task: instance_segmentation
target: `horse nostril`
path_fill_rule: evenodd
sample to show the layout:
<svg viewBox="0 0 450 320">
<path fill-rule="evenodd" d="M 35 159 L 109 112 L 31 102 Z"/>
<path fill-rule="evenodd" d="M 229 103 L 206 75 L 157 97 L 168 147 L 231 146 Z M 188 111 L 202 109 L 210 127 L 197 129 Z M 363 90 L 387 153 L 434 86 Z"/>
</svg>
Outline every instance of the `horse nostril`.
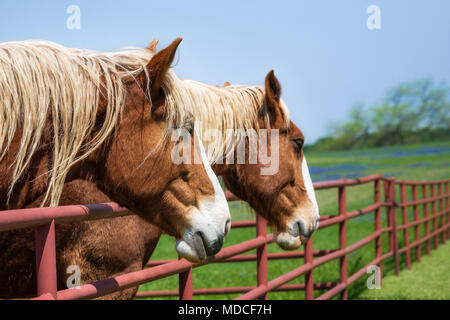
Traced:
<svg viewBox="0 0 450 320">
<path fill-rule="evenodd" d="M 196 233 L 197 237 L 201 239 L 204 250 L 207 256 L 212 256 L 219 252 L 221 250 L 223 243 L 223 237 L 219 236 L 218 238 L 213 241 L 207 241 L 203 233 L 199 231 L 197 232 Z"/>
<path fill-rule="evenodd" d="M 299 221 L 295 224 L 294 229 L 294 234 L 292 235 L 296 236 L 300 236 L 302 232 L 301 229 L 302 228 L 301 225 L 300 221 Z"/>
<path fill-rule="evenodd" d="M 316 218 L 314 225 L 314 231 L 316 231 L 318 229 L 319 225 L 319 218 Z"/>
<path fill-rule="evenodd" d="M 231 220 L 229 219 L 228 218 L 225 224 L 224 236 L 227 236 L 231 228 Z"/>
<path fill-rule="evenodd" d="M 308 238 L 310 237 L 314 230 L 308 228 L 306 223 L 302 220 L 300 220 L 297 222 L 298 230 L 298 235 L 303 237 Z"/>
<path fill-rule="evenodd" d="M 223 243 L 223 237 L 219 237 L 209 245 L 206 245 L 205 248 L 206 252 L 208 256 L 212 256 L 216 254 L 221 250 Z"/>
<path fill-rule="evenodd" d="M 196 232 L 193 238 L 194 239 L 194 243 L 195 249 L 197 252 L 198 257 L 202 260 L 206 259 L 207 255 L 207 253 L 206 248 L 205 243 L 206 245 L 203 233 L 199 231 L 200 232 Z"/>
</svg>

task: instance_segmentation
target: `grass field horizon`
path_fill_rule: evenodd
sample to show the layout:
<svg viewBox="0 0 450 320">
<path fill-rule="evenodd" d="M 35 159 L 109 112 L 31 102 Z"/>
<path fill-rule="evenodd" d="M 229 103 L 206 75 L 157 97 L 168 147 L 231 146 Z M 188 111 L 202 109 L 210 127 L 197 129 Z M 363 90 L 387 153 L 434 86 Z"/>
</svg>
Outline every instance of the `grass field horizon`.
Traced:
<svg viewBox="0 0 450 320">
<path fill-rule="evenodd" d="M 313 182 L 344 178 L 348 179 L 362 177 L 376 173 L 402 180 L 436 180 L 450 177 L 450 142 L 438 142 L 433 143 L 344 151 L 320 152 L 310 152 L 306 154 Z M 193 288 L 229 287 L 234 286 L 256 286 L 256 262 L 231 263 L 211 264 L 193 270 Z M 374 229 L 374 214 L 370 213 L 350 220 L 347 225 L 347 246 L 352 244 L 372 233 Z M 347 211 L 361 209 L 373 203 L 373 182 L 365 185 L 347 188 Z M 371 241 L 369 244 L 348 255 L 348 270 L 350 275 L 369 263 L 374 257 L 374 245 Z M 313 237 L 314 250 L 338 248 L 338 225 L 318 230 Z M 316 191 L 317 198 L 322 216 L 337 214 L 337 189 Z M 290 271 L 303 264 L 303 258 L 269 261 L 268 270 L 268 279 L 270 280 Z M 334 260 L 314 269 L 314 282 L 337 282 L 339 278 L 339 260 Z M 174 240 L 167 236 L 163 236 L 150 260 L 177 259 L 174 247 Z M 141 291 L 170 290 L 178 290 L 178 275 L 176 275 L 139 286 Z M 233 222 L 254 219 L 255 213 L 244 202 L 234 202 L 229 204 Z M 225 240 L 224 247 L 233 245 L 254 238 L 255 228 L 249 229 L 233 229 Z M 349 299 L 356 299 L 365 292 L 367 275 L 354 283 L 349 289 Z M 271 292 L 268 299 L 304 299 L 304 292 Z M 209 296 L 195 296 L 194 299 L 233 299 L 241 294 L 228 294 Z M 393 264 L 391 260 L 383 262 L 383 275 L 393 275 Z M 283 252 L 275 243 L 268 246 L 269 252 Z M 383 253 L 387 251 L 388 235 L 383 235 Z M 304 283 L 304 276 L 301 276 L 288 283 Z M 383 226 L 387 226 L 384 209 L 383 211 Z M 321 291 L 316 291 L 315 296 L 321 295 Z M 177 299 L 177 297 L 166 297 L 165 299 Z M 439 292 L 434 287 L 432 292 Z M 255 253 L 254 250 L 245 254 Z M 382 295 L 376 298 L 383 299 Z"/>
</svg>

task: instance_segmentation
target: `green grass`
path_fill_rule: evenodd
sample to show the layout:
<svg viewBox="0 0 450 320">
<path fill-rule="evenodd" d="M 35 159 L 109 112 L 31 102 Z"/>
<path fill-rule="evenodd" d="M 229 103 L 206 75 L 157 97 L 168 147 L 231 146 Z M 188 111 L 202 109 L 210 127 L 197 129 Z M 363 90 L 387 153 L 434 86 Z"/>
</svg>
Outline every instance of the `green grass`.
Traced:
<svg viewBox="0 0 450 320">
<path fill-rule="evenodd" d="M 410 270 L 402 270 L 399 276 L 390 275 L 384 278 L 380 289 L 366 290 L 359 295 L 357 299 L 450 299 L 450 278 L 448 275 L 450 263 L 450 241 L 441 246 L 438 250 L 432 251 L 430 255 L 423 257 L 420 263 L 413 263 Z"/>
<path fill-rule="evenodd" d="M 450 143 L 434 143 L 423 145 L 414 145 L 353 151 L 325 152 L 311 152 L 307 154 L 308 162 L 314 181 L 343 178 L 355 178 L 377 173 L 402 179 L 412 180 L 441 179 L 450 177 Z M 193 276 L 194 288 L 203 288 L 241 286 L 256 286 L 256 262 L 246 262 L 244 263 L 229 263 L 213 264 L 194 269 Z M 347 246 L 374 232 L 374 214 L 371 213 L 351 220 L 347 225 Z M 373 203 L 373 183 L 347 188 L 347 211 L 363 208 Z M 350 275 L 363 267 L 374 259 L 374 244 L 369 244 L 348 255 L 348 270 Z M 316 232 L 313 238 L 314 250 L 338 248 L 338 226 L 332 226 Z M 318 191 L 316 195 L 322 215 L 335 215 L 337 211 L 337 189 Z M 335 260 L 314 269 L 314 282 L 337 282 L 339 278 L 339 261 Z M 297 259 L 269 261 L 268 272 L 270 280 L 290 271 L 304 263 L 303 259 Z M 172 238 L 163 235 L 151 260 L 170 259 L 177 259 Z M 140 291 L 165 290 L 173 290 L 178 288 L 178 275 L 145 284 L 140 287 Z M 246 204 L 238 202 L 229 204 L 233 221 L 254 219 L 254 213 Z M 224 247 L 254 238 L 255 229 L 233 229 L 225 241 Z M 349 299 L 360 299 L 367 291 L 365 283 L 368 275 L 353 283 L 349 290 Z M 304 299 L 304 292 L 271 292 L 268 299 Z M 383 262 L 383 273 L 389 278 L 393 273 L 392 258 Z M 240 295 L 238 294 L 212 296 L 195 296 L 195 299 L 231 299 Z M 283 252 L 274 243 L 268 246 L 269 252 Z M 388 237 L 383 235 L 383 252 L 387 252 Z M 289 283 L 304 283 L 304 276 L 301 276 Z M 390 298 L 383 295 L 388 289 L 379 291 L 377 298 Z M 400 247 L 404 238 L 399 231 Z M 383 209 L 383 226 L 387 225 Z M 398 209 L 398 221 L 401 221 L 401 213 Z M 410 239 L 414 240 L 414 232 L 410 232 Z M 423 218 L 423 205 L 419 213 Z M 323 292 L 315 291 L 316 297 Z M 412 210 L 407 213 L 412 219 Z M 403 254 L 401 264 L 404 269 Z M 410 191 L 406 197 L 411 198 Z M 442 297 L 437 293 L 436 298 Z M 424 233 L 423 227 L 419 230 Z"/>
</svg>

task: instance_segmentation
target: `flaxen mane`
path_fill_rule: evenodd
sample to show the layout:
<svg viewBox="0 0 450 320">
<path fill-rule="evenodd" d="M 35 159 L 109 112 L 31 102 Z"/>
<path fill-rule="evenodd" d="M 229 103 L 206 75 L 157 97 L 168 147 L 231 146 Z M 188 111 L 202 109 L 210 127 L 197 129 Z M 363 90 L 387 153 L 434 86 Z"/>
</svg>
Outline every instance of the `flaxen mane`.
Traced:
<svg viewBox="0 0 450 320">
<path fill-rule="evenodd" d="M 118 52 L 101 53 L 69 48 L 47 41 L 23 41 L 0 44 L 0 159 L 4 158 L 8 151 L 12 141 L 18 130 L 22 130 L 20 146 L 12 166 L 14 167 L 8 194 L 9 199 L 15 185 L 21 177 L 39 146 L 46 123 L 50 121 L 52 128 L 53 161 L 49 176 L 49 185 L 43 205 L 49 200 L 52 206 L 57 205 L 67 173 L 75 163 L 86 157 L 99 147 L 112 132 L 119 120 L 123 110 L 126 91 L 122 80 L 126 77 L 133 77 L 144 71 L 148 79 L 146 65 L 154 54 L 147 49 L 131 49 Z M 181 92 L 170 92 L 168 96 L 168 112 L 167 127 L 179 126 L 185 119 L 186 113 L 182 105 L 175 106 L 173 102 L 189 97 Z M 92 138 L 100 96 L 100 92 L 104 94 L 107 102 L 106 114 L 102 127 Z M 170 74 L 164 84 L 167 88 L 172 87 Z M 150 98 L 149 89 L 145 88 L 148 97 Z"/>
<path fill-rule="evenodd" d="M 100 53 L 84 50 L 67 48 L 52 42 L 44 41 L 20 41 L 0 44 L 0 161 L 4 158 L 18 129 L 22 130 L 20 146 L 13 164 L 14 170 L 8 193 L 8 199 L 39 146 L 46 123 L 50 121 L 52 126 L 53 164 L 48 174 L 49 185 L 43 205 L 49 201 L 51 206 L 57 206 L 67 173 L 74 164 L 85 158 L 100 146 L 110 135 L 119 121 L 123 110 L 126 92 L 123 79 L 133 77 L 143 72 L 148 77 L 146 66 L 154 54 L 150 50 L 133 48 L 116 52 Z M 230 86 L 223 89 L 188 80 L 179 80 L 173 71 L 169 69 L 162 84 L 166 97 L 167 116 L 166 127 L 166 138 L 170 128 L 179 127 L 192 115 L 201 123 L 200 133 L 213 128 L 225 133 L 226 129 L 240 129 L 245 130 L 258 128 L 258 116 L 262 114 L 267 122 L 268 116 L 264 106 L 264 88 L 255 86 Z M 232 142 L 228 137 L 208 144 L 205 140 L 208 158 L 212 164 L 224 156 L 224 150 L 229 150 Z M 105 96 L 107 102 L 106 115 L 102 126 L 92 138 L 101 93 Z M 287 124 L 289 120 L 288 110 L 282 102 L 282 112 Z M 149 87 L 143 88 L 151 101 Z"/>
<path fill-rule="evenodd" d="M 190 80 L 182 80 L 182 85 L 189 93 L 192 103 L 192 112 L 196 121 L 200 123 L 202 138 L 210 164 L 214 164 L 226 157 L 234 149 L 235 145 L 245 137 L 249 129 L 259 130 L 258 119 L 262 116 L 266 124 L 266 127 L 270 127 L 268 111 L 265 105 L 265 88 L 258 86 L 251 86 L 235 85 L 224 87 L 220 87 L 212 86 Z M 287 127 L 289 122 L 289 113 L 287 108 L 283 101 L 281 101 L 282 114 Z M 205 135 L 206 131 L 215 128 L 222 137 L 209 137 Z M 226 129 L 233 129 L 233 135 L 228 134 Z"/>
</svg>

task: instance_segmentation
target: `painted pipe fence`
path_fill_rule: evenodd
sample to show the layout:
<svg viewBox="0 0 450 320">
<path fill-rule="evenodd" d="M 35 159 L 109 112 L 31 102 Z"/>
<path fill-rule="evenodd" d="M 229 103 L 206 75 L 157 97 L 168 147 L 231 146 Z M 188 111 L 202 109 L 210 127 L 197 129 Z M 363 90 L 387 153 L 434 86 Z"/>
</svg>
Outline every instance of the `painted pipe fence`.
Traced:
<svg viewBox="0 0 450 320">
<path fill-rule="evenodd" d="M 268 292 L 281 291 L 305 291 L 305 299 L 329 299 L 339 295 L 340 299 L 347 299 L 349 287 L 357 280 L 365 276 L 368 266 L 378 266 L 382 274 L 382 261 L 393 258 L 395 273 L 399 274 L 401 266 L 400 260 L 402 256 L 406 268 L 411 268 L 412 256 L 420 262 L 422 254 L 421 246 L 425 246 L 425 253 L 429 254 L 432 249 L 436 249 L 450 237 L 449 179 L 436 181 L 401 181 L 377 175 L 356 179 L 345 179 L 313 183 L 316 190 L 335 189 L 338 197 L 338 211 L 335 215 L 321 216 L 318 230 L 337 225 L 339 230 L 336 247 L 323 250 L 313 250 L 313 236 L 304 247 L 302 251 L 268 253 L 268 245 L 274 242 L 274 234 L 267 234 L 267 222 L 259 216 L 253 221 L 232 222 L 232 229 L 247 228 L 255 228 L 256 237 L 244 242 L 224 248 L 212 259 L 203 264 L 192 264 L 184 259 L 178 260 L 150 261 L 144 270 L 134 272 L 69 289 L 57 290 L 55 235 L 55 224 L 118 217 L 133 214 L 113 203 L 0 211 L 0 231 L 35 227 L 37 287 L 37 295 L 35 299 L 52 299 L 63 300 L 96 298 L 114 292 L 178 274 L 179 278 L 179 290 L 138 292 L 137 297 L 158 297 L 177 296 L 181 299 L 193 299 L 195 295 L 210 295 L 243 293 L 236 299 L 268 299 Z M 217 288 L 194 288 L 193 269 L 212 263 L 237 263 L 246 261 L 256 261 L 257 283 L 253 286 Z M 347 244 L 347 225 L 349 220 L 369 214 L 374 213 L 374 232 L 350 245 Z M 365 184 L 373 184 L 373 203 L 366 207 L 347 212 L 347 188 Z M 375 259 L 357 271 L 349 275 L 348 262 L 348 255 L 372 242 L 374 246 Z M 272 278 L 268 273 L 268 263 L 272 260 L 289 259 L 304 258 L 303 264 L 285 274 Z M 339 281 L 323 283 L 313 281 L 316 268 L 334 260 L 339 260 Z M 388 235 L 388 248 L 383 249 L 382 235 Z M 305 283 L 297 284 L 288 284 L 302 275 Z M 228 201 L 238 201 L 236 197 L 227 191 Z M 388 226 L 383 227 L 383 213 Z M 245 253 L 256 249 L 256 254 Z M 425 232 L 420 231 L 421 226 Z"/>
</svg>

